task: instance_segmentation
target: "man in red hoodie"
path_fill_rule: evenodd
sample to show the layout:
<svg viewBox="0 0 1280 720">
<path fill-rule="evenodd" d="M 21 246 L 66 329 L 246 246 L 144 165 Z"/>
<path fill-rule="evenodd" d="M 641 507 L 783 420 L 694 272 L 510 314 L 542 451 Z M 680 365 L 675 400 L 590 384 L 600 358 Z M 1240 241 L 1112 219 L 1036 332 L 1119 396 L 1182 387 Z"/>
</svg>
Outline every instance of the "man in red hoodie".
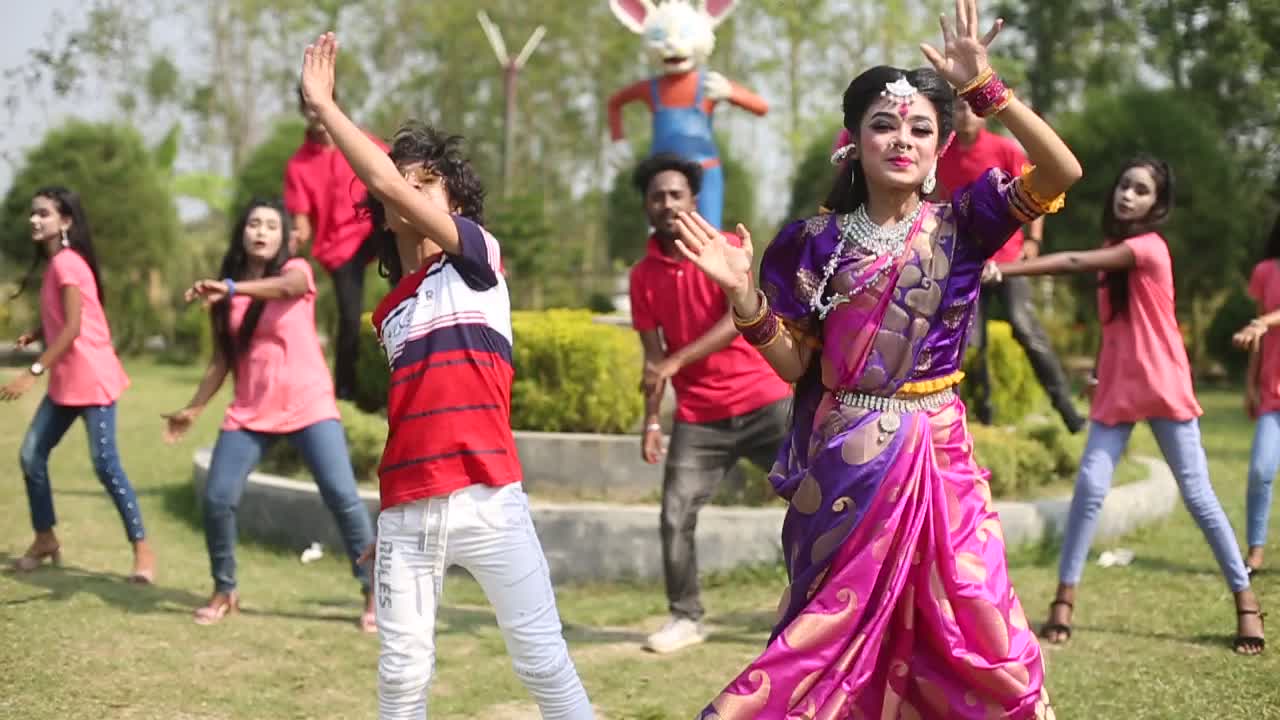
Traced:
<svg viewBox="0 0 1280 720">
<path fill-rule="evenodd" d="M 335 344 L 335 391 L 338 399 L 354 398 L 357 379 L 355 367 L 363 302 L 363 284 L 366 267 L 376 254 L 375 245 L 368 241 L 373 228 L 367 215 L 357 207 L 365 198 L 366 190 L 323 126 L 302 100 L 299 88 L 300 110 L 307 124 L 304 142 L 287 163 L 284 178 L 284 203 L 294 222 L 290 249 L 297 255 L 309 242 L 312 256 L 328 271 L 333 282 L 338 311 L 338 325 Z M 384 142 L 369 135 L 384 150 L 388 150 Z"/>
</svg>

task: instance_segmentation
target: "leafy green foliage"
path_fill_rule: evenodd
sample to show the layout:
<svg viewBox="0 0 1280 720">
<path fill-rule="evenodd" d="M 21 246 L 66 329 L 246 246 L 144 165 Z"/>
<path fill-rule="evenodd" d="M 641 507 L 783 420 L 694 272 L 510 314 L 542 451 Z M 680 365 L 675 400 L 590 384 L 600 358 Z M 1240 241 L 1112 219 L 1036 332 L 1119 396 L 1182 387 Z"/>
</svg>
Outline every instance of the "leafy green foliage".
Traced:
<svg viewBox="0 0 1280 720">
<path fill-rule="evenodd" d="M 1045 405 L 1047 399 L 1022 348 L 1013 337 L 1011 325 L 1002 321 L 987 321 L 988 336 L 986 360 L 991 386 L 991 401 L 995 415 L 994 422 L 1001 424 L 1016 424 L 1030 413 Z M 962 398 L 968 408 L 977 407 L 976 384 L 970 380 L 959 385 Z M 974 377 L 978 363 L 983 362 L 975 346 L 971 345 L 967 350 L 964 370 L 970 378 Z"/>
<path fill-rule="evenodd" d="M 285 165 L 304 140 L 305 126 L 302 120 L 297 118 L 288 118 L 278 122 L 266 139 L 251 151 L 232 182 L 231 216 L 255 197 L 280 198 L 283 192 L 283 181 Z"/>
</svg>

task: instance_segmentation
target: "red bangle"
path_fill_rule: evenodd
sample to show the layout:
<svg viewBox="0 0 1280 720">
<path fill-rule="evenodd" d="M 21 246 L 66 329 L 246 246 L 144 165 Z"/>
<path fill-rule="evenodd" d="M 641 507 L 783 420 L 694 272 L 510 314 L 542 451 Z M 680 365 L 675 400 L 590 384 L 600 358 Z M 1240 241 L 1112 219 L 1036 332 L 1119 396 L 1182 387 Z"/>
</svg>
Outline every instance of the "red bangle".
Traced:
<svg viewBox="0 0 1280 720">
<path fill-rule="evenodd" d="M 1007 107 L 1013 98 L 1013 91 L 1007 87 L 999 76 L 993 73 L 988 79 L 976 87 L 962 94 L 962 98 L 966 101 L 977 115 L 985 118 L 998 113 Z"/>
</svg>

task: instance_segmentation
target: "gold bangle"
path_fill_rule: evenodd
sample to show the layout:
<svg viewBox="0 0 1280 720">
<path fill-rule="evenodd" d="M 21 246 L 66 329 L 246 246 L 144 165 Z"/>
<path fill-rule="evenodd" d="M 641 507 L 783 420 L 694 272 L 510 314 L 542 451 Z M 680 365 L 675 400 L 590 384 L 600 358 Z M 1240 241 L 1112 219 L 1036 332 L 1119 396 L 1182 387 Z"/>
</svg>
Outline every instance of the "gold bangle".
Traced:
<svg viewBox="0 0 1280 720">
<path fill-rule="evenodd" d="M 756 294 L 759 299 L 759 306 L 757 314 L 752 318 L 748 319 L 744 319 L 739 316 L 735 308 L 731 307 L 731 312 L 735 327 L 740 330 L 748 329 L 756 326 L 763 322 L 770 312 L 768 301 L 762 290 L 757 287 Z"/>
<path fill-rule="evenodd" d="M 962 96 L 969 93 L 990 81 L 996 75 L 994 70 L 989 64 L 988 67 L 963 86 L 956 90 L 956 94 Z"/>
<path fill-rule="evenodd" d="M 763 351 L 776 343 L 782 337 L 783 331 L 782 323 L 779 323 L 776 330 L 770 338 L 763 343 L 752 345 L 759 351 Z"/>
</svg>

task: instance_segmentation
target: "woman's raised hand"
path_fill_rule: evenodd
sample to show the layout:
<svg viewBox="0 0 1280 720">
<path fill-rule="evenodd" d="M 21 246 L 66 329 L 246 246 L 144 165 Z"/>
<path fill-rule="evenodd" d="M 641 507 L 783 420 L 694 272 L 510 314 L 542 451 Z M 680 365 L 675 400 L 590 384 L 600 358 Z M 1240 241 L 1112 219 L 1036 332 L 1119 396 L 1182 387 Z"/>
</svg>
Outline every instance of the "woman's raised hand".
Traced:
<svg viewBox="0 0 1280 720">
<path fill-rule="evenodd" d="M 697 213 L 680 213 L 677 220 L 678 236 L 675 242 L 677 250 L 709 278 L 723 289 L 731 301 L 741 300 L 749 297 L 752 291 L 751 276 L 753 251 L 750 233 L 744 225 L 738 224 L 735 229 L 742 240 L 742 247 L 735 246 L 718 230 L 713 227 Z"/>
<path fill-rule="evenodd" d="M 979 36 L 979 13 L 977 0 L 956 0 L 956 14 L 954 22 L 943 15 L 940 20 L 945 48 L 941 52 L 927 43 L 921 44 L 921 49 L 926 58 L 952 87 L 961 88 L 984 72 L 989 66 L 987 49 L 1003 27 L 1003 20 L 998 18 L 985 36 Z"/>
</svg>

